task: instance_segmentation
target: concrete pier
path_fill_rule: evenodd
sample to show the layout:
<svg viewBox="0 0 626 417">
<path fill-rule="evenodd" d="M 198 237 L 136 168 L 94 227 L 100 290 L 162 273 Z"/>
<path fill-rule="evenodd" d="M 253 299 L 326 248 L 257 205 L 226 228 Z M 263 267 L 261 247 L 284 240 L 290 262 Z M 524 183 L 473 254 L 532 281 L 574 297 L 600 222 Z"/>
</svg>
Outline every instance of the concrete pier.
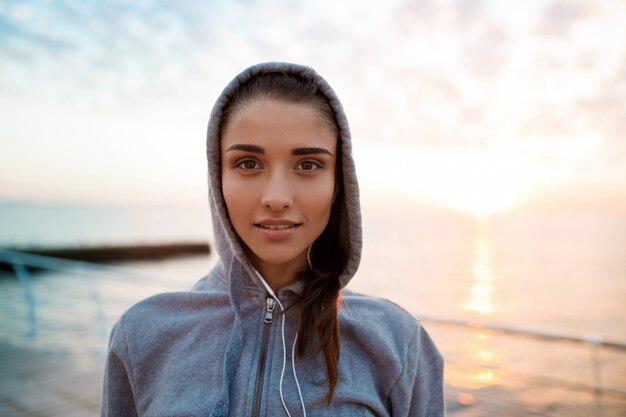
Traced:
<svg viewBox="0 0 626 417">
<path fill-rule="evenodd" d="M 0 415 L 4 417 L 86 417 L 99 415 L 102 378 L 102 371 L 96 366 L 81 365 L 73 358 L 65 354 L 46 351 L 0 342 Z"/>
</svg>

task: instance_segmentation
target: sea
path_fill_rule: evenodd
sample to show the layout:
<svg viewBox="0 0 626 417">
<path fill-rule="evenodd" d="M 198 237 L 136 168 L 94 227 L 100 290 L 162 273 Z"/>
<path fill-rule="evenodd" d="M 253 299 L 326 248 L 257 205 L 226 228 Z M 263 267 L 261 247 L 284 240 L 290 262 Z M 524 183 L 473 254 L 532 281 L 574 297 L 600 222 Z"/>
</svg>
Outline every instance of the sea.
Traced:
<svg viewBox="0 0 626 417">
<path fill-rule="evenodd" d="M 420 318 L 446 358 L 446 382 L 455 401 L 449 402 L 450 411 L 490 398 L 510 404 L 541 413 L 567 405 L 574 407 L 556 415 L 578 415 L 569 411 L 581 409 L 581 402 L 597 410 L 598 388 L 606 390 L 602 398 L 613 406 L 605 406 L 604 415 L 626 411 L 626 349 L 598 347 L 601 341 L 626 346 L 626 215 L 603 212 L 517 210 L 481 220 L 455 211 L 409 202 L 363 202 L 363 250 L 361 266 L 349 286 L 351 290 L 387 298 Z M 0 271 L 0 341 L 71 352 L 79 358 L 103 357 L 111 326 L 129 305 L 158 292 L 187 290 L 216 263 L 215 253 L 205 256 L 194 256 L 158 261 L 124 262 L 97 270 L 83 264 L 69 270 L 30 271 L 27 281 L 10 271 Z M 209 208 L 99 206 L 0 201 L 0 248 L 18 249 L 184 242 L 213 242 Z"/>
</svg>

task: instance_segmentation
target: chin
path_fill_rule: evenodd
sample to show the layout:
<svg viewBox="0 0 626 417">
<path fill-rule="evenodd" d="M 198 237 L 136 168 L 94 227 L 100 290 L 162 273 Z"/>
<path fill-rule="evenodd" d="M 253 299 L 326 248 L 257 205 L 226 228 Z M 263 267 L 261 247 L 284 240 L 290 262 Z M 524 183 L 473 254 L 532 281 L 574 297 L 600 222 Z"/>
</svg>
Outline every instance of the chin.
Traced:
<svg viewBox="0 0 626 417">
<path fill-rule="evenodd" d="M 284 253 L 284 251 L 279 251 L 282 253 L 258 251 L 254 251 L 255 256 L 259 261 L 270 265 L 277 266 L 283 265 L 290 264 L 294 262 L 300 258 L 306 256 L 306 251 L 289 253 Z M 304 258 L 304 262 L 306 262 L 306 258 Z"/>
</svg>

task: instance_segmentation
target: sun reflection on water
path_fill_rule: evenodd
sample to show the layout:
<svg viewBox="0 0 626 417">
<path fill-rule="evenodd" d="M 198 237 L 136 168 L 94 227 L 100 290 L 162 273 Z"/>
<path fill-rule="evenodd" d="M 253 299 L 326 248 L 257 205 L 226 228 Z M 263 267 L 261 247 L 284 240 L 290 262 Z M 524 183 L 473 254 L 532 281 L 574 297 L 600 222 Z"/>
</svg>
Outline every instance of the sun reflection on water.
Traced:
<svg viewBox="0 0 626 417">
<path fill-rule="evenodd" d="M 460 350 L 456 353 L 451 361 L 446 365 L 445 374 L 446 382 L 454 387 L 475 390 L 499 384 L 503 378 L 502 371 L 499 369 L 502 357 L 501 353 L 496 350 L 493 346 L 493 340 L 488 332 L 481 330 L 476 330 L 466 335 L 461 345 Z"/>
<path fill-rule="evenodd" d="M 446 371 L 446 382 L 456 387 L 475 390 L 499 384 L 502 380 L 502 373 L 499 368 L 502 358 L 501 352 L 496 349 L 490 332 L 483 329 L 477 328 L 467 336 L 456 359 Z M 476 241 L 476 248 L 471 270 L 472 274 L 472 280 L 466 296 L 461 306 L 462 309 L 470 319 L 479 323 L 483 320 L 495 316 L 497 309 L 494 300 L 497 279 L 492 269 L 491 247 L 482 227 Z"/>
<path fill-rule="evenodd" d="M 483 316 L 491 315 L 495 313 L 495 307 L 492 299 L 495 288 L 494 282 L 495 278 L 491 269 L 490 248 L 488 242 L 484 237 L 480 237 L 477 242 L 477 246 L 476 255 L 473 266 L 473 272 L 474 282 L 469 291 L 469 296 L 463 304 L 463 310 L 478 313 Z"/>
</svg>

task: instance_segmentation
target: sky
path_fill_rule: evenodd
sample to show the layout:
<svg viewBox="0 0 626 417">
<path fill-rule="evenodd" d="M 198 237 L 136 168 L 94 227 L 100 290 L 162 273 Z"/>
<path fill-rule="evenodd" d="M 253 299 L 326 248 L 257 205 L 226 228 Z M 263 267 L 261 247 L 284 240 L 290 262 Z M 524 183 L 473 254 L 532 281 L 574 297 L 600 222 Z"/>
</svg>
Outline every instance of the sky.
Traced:
<svg viewBox="0 0 626 417">
<path fill-rule="evenodd" d="M 483 216 L 541 200 L 591 201 L 626 213 L 626 55 L 626 3 L 620 0 L 570 1 L 393 0 L 384 2 L 358 0 L 305 2 L 292 0 L 183 2 L 169 1 L 0 1 L 0 199 L 105 204 L 159 204 L 189 206 L 206 205 L 205 134 L 209 111 L 223 87 L 243 68 L 262 61 L 290 61 L 312 66 L 329 81 L 343 102 L 351 125 L 357 169 L 364 199 L 378 200 L 395 199 L 438 205 Z"/>
</svg>

